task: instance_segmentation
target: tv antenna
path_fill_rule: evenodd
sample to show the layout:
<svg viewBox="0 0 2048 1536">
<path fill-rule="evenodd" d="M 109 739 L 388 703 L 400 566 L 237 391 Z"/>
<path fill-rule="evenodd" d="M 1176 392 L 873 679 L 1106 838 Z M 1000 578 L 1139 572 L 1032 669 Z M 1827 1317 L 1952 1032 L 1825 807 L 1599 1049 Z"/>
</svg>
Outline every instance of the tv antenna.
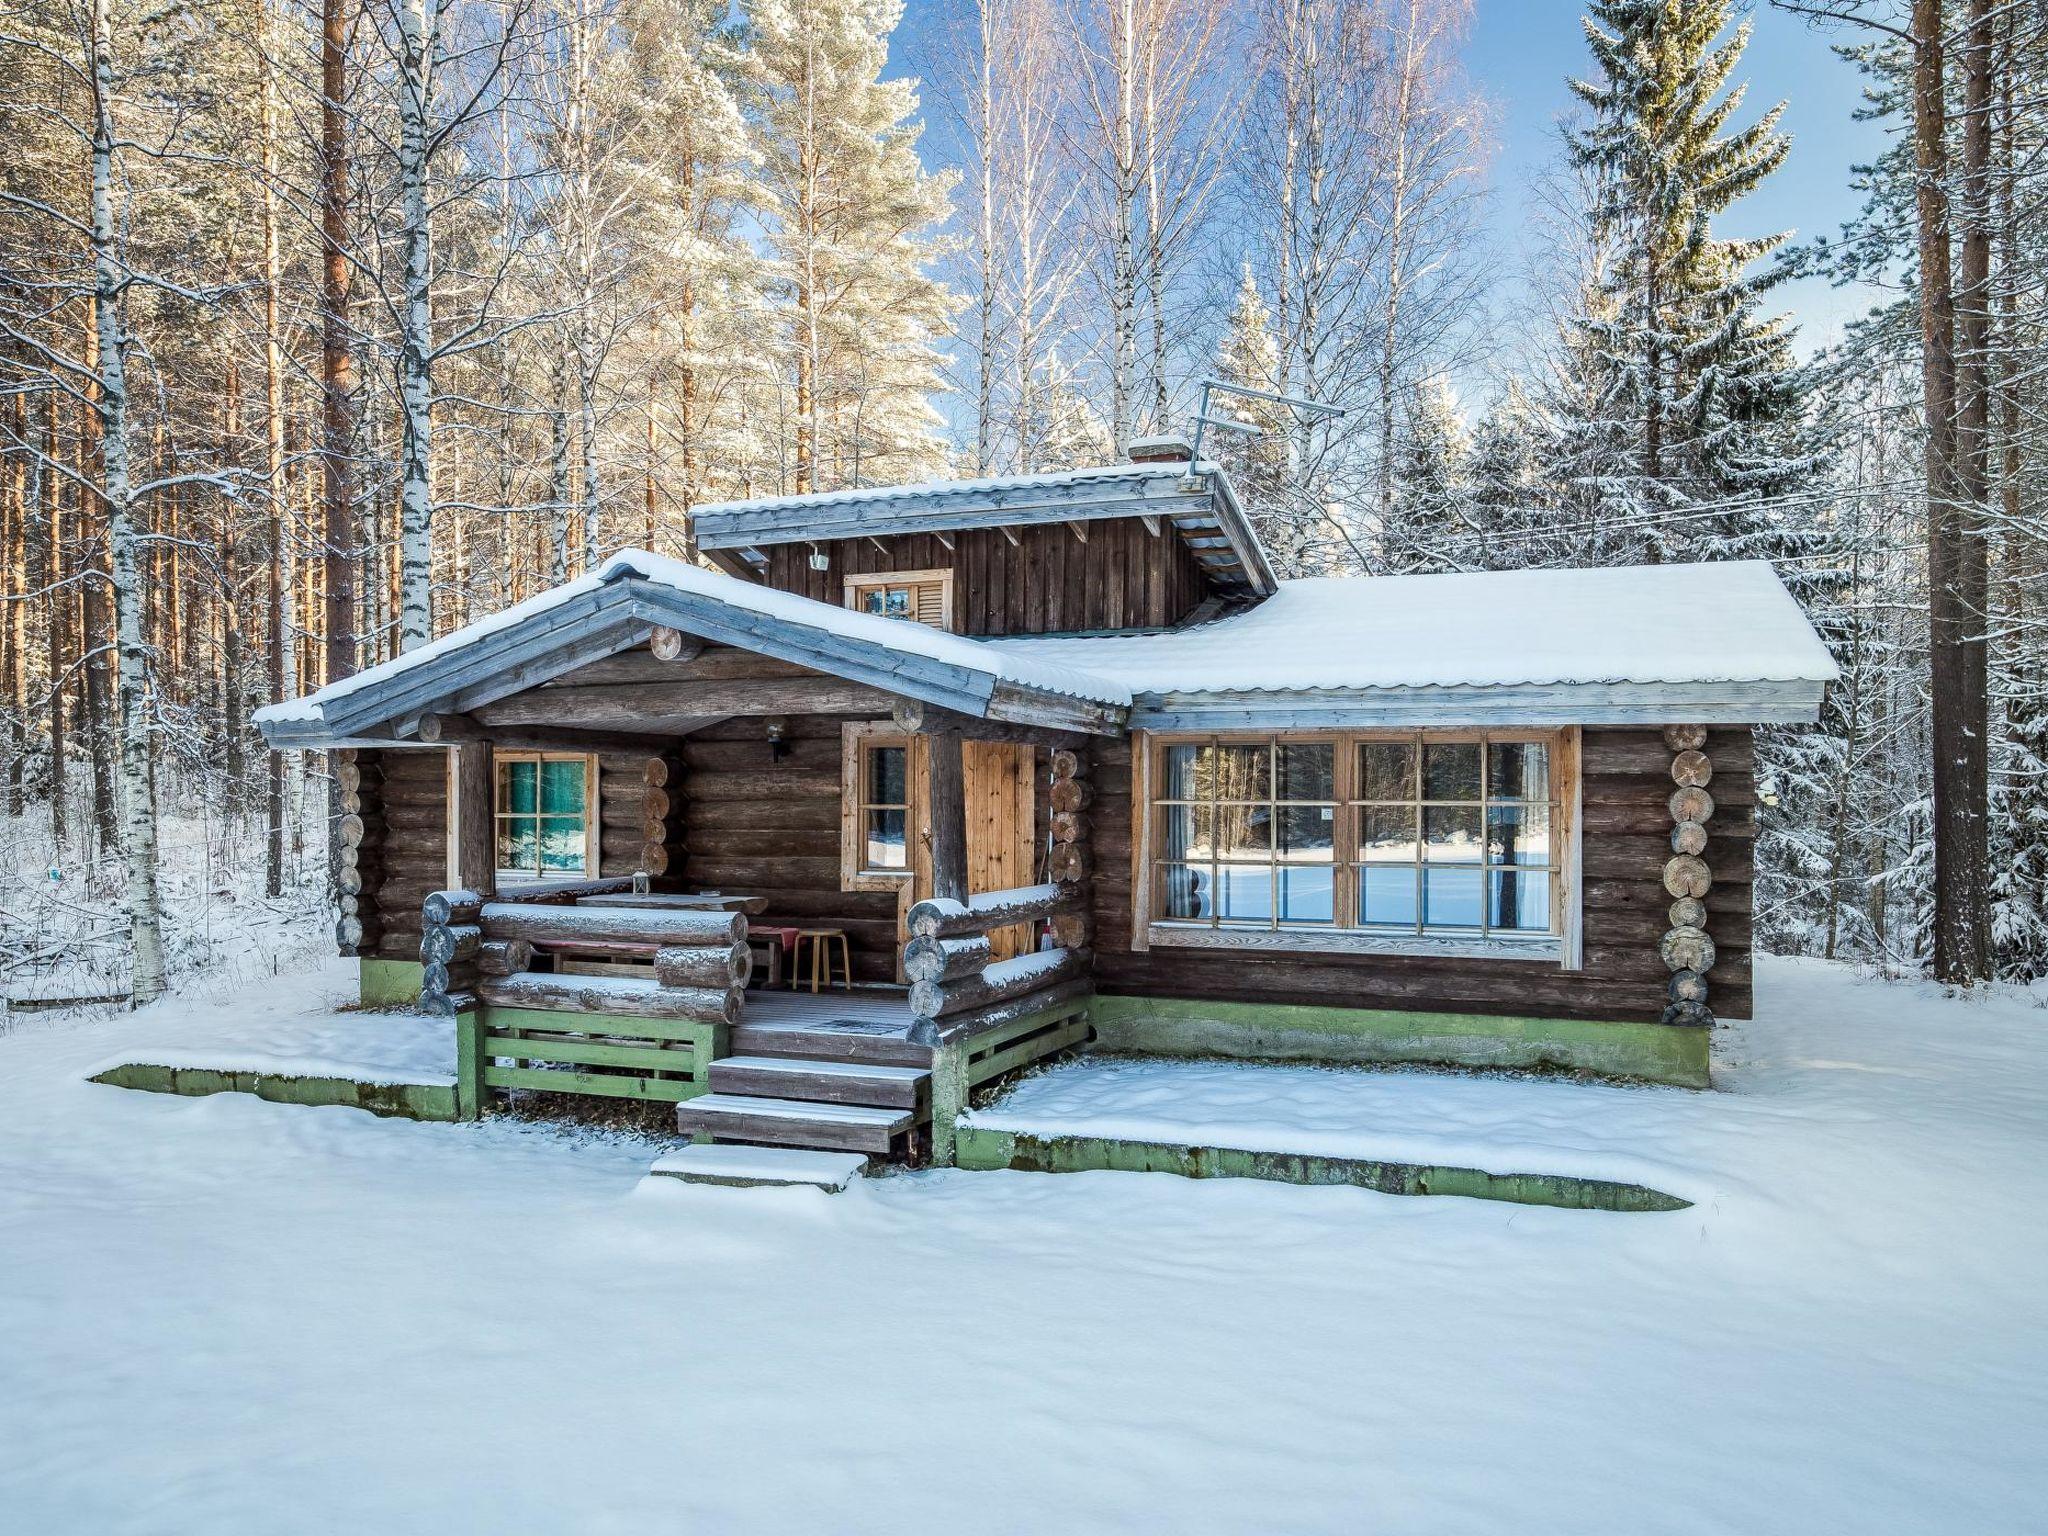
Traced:
<svg viewBox="0 0 2048 1536">
<path fill-rule="evenodd" d="M 1231 384 L 1212 377 L 1200 380 L 1201 395 L 1199 408 L 1195 416 L 1196 429 L 1190 449 L 1190 465 L 1200 463 L 1204 435 L 1210 426 L 1252 437 L 1263 435 L 1263 429 L 1232 418 L 1218 416 L 1211 413 L 1212 392 L 1276 403 L 1323 417 L 1340 418 L 1347 414 L 1346 409 L 1295 396 Z"/>
</svg>

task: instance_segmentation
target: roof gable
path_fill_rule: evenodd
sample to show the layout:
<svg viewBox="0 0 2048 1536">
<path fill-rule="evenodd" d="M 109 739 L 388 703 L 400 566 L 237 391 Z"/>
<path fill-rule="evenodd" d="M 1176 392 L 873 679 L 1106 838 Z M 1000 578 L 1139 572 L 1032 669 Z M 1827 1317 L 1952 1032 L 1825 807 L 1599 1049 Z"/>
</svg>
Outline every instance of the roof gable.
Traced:
<svg viewBox="0 0 2048 1536">
<path fill-rule="evenodd" d="M 348 739 L 411 737 L 424 714 L 464 713 L 643 642 L 657 625 L 802 665 L 899 696 L 983 718 L 1014 720 L 1084 731 L 1118 730 L 1128 694 L 1059 662 L 1041 662 L 916 624 L 835 607 L 646 552 L 628 549 L 594 572 L 301 699 L 259 710 L 254 721 L 274 747 L 329 746 Z"/>
<path fill-rule="evenodd" d="M 1238 504 L 1227 476 L 1217 465 L 1179 462 L 1112 465 L 1040 474 L 859 489 L 716 504 L 696 509 L 692 515 L 698 545 L 729 569 L 761 570 L 766 546 L 900 533 L 924 533 L 1135 517 L 1171 525 L 1213 583 L 1225 592 L 1263 597 L 1277 582 L 1264 550 Z"/>
</svg>

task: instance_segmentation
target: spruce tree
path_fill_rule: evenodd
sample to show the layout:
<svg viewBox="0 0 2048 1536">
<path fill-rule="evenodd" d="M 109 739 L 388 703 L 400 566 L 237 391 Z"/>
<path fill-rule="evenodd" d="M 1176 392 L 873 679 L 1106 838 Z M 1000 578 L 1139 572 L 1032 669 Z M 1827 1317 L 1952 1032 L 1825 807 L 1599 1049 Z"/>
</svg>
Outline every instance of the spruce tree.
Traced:
<svg viewBox="0 0 2048 1536">
<path fill-rule="evenodd" d="M 1490 407 L 1474 434 L 1468 470 L 1470 515 L 1475 534 L 1474 567 L 1488 569 L 1514 569 L 1554 561 L 1562 551 L 1549 546 L 1543 536 L 1549 494 L 1544 473 L 1551 440 L 1548 423 L 1518 379 L 1510 379 L 1499 399 Z"/>
<path fill-rule="evenodd" d="M 1760 308 L 1783 269 L 1761 266 L 1786 236 L 1738 240 L 1716 237 L 1712 221 L 1781 165 L 1789 149 L 1776 106 L 1747 127 L 1730 128 L 1745 92 L 1729 83 L 1750 37 L 1746 22 L 1728 33 L 1732 0 L 1592 0 L 1583 26 L 1598 69 L 1594 78 L 1569 82 L 1590 116 L 1569 138 L 1572 161 L 1596 190 L 1590 214 L 1595 242 L 1609 257 L 1575 319 L 1567 350 L 1583 365 L 1582 386 L 1568 401 L 1571 468 L 1616 557 L 1654 560 L 1790 554 L 1799 544 L 1769 504 L 1811 477 L 1821 460 L 1805 442 L 1799 406 L 1804 381 L 1791 353 L 1789 328 Z"/>
<path fill-rule="evenodd" d="M 1439 376 L 1418 383 L 1397 443 L 1392 505 L 1378 527 L 1378 555 L 1383 568 L 1392 572 L 1418 572 L 1469 569 L 1477 563 L 1472 491 L 1469 479 L 1471 436 L 1446 380 Z"/>
<path fill-rule="evenodd" d="M 1064 361 L 1055 347 L 1036 371 L 1035 382 L 1029 393 L 1028 413 L 1020 417 L 1020 445 L 1026 456 L 1021 463 L 1022 472 L 1033 473 L 1099 465 L 1112 461 L 1115 445 L 1108 425 L 1091 404 L 1073 368 Z"/>
<path fill-rule="evenodd" d="M 915 81 L 881 79 L 891 35 L 902 14 L 901 0 L 748 0 L 744 7 L 754 82 L 759 92 L 764 207 L 784 306 L 790 485 L 794 492 L 925 478 L 942 472 L 946 461 L 931 397 L 943 386 L 938 341 L 955 304 L 948 290 L 925 270 L 938 254 L 933 230 L 948 214 L 952 176 L 927 175 L 918 159 Z"/>
</svg>

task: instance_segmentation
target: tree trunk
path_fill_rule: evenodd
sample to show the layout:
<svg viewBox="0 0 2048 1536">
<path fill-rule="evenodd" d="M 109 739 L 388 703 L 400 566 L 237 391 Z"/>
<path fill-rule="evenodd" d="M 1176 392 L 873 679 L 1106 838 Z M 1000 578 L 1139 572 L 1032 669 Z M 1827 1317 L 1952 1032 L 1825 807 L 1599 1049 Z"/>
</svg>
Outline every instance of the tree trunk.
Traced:
<svg viewBox="0 0 2048 1536">
<path fill-rule="evenodd" d="M 554 408 L 550 415 L 552 449 L 551 460 L 551 517 L 550 582 L 558 586 L 567 580 L 569 557 L 569 523 L 571 499 L 570 468 L 571 443 L 568 413 L 566 407 L 567 374 L 566 363 L 559 363 L 556 370 Z"/>
<path fill-rule="evenodd" d="M 439 30 L 439 0 L 403 0 L 398 10 L 401 36 L 398 169 L 403 287 L 399 309 L 398 386 L 401 425 L 399 650 L 411 650 L 431 638 L 431 578 L 433 413 L 432 264 L 429 170 L 432 95 Z"/>
<path fill-rule="evenodd" d="M 263 0 L 258 16 L 261 105 L 262 229 L 266 431 L 265 480 L 269 519 L 266 597 L 266 695 L 271 702 L 283 702 L 292 669 L 288 652 L 294 627 L 292 620 L 293 586 L 288 566 L 289 516 L 283 473 L 284 443 L 283 357 L 279 312 L 282 265 L 275 180 L 277 172 L 278 101 L 271 0 Z M 280 896 L 284 877 L 287 783 L 285 754 L 272 749 L 266 757 L 264 809 L 266 895 Z"/>
<path fill-rule="evenodd" d="M 100 553 L 102 537 L 111 538 L 104 507 L 88 487 L 95 480 L 103 450 L 101 414 L 97 408 L 102 385 L 95 377 L 101 344 L 98 310 L 98 293 L 87 299 L 85 347 L 86 403 L 81 413 L 77 463 L 79 480 L 78 499 L 79 571 L 83 579 L 78 589 L 77 614 L 79 653 L 82 661 L 81 698 L 92 795 L 92 822 L 100 851 L 111 852 L 120 844 L 113 757 L 114 715 L 108 649 L 113 637 L 102 580 L 108 572 Z"/>
<path fill-rule="evenodd" d="M 1972 679 L 1981 679 L 1981 607 L 1973 609 L 1958 446 L 1955 302 L 1950 263 L 1942 0 L 1914 0 L 1914 117 L 1925 412 L 1933 767 L 1934 841 L 1933 967 L 1937 979 L 1965 985 L 1989 975 L 1982 686 L 1971 700 Z"/>
<path fill-rule="evenodd" d="M 46 466 L 55 463 L 59 445 L 57 399 L 54 390 L 45 397 L 44 450 L 37 462 L 32 494 L 44 509 L 49 534 L 43 576 L 45 584 L 45 622 L 49 643 L 47 718 L 50 758 L 50 819 L 52 840 L 60 856 L 68 837 L 68 777 L 66 683 L 71 654 L 69 617 L 72 609 L 69 592 L 55 584 L 72 566 L 65 553 L 64 493 Z"/>
<path fill-rule="evenodd" d="M 126 264 L 118 247 L 119 225 L 114 207 L 115 145 L 113 106 L 116 99 L 109 0 L 92 0 L 90 15 L 93 67 L 91 238 L 94 265 L 99 388 L 98 409 L 117 649 L 121 716 L 120 807 L 126 869 L 126 896 L 132 948 L 131 1000 L 138 1006 L 155 1000 L 166 988 L 161 937 L 146 657 L 129 473 L 125 314 Z"/>
</svg>

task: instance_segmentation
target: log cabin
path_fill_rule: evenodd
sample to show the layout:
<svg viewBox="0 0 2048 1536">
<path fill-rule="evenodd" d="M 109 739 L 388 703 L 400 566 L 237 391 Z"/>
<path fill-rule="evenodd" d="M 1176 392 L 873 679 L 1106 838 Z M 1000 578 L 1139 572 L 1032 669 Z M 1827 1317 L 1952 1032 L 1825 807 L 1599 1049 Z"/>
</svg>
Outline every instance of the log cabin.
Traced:
<svg viewBox="0 0 2048 1536">
<path fill-rule="evenodd" d="M 705 565 L 628 549 L 566 584 L 257 718 L 273 748 L 331 752 L 339 787 L 338 938 L 370 1003 L 410 1000 L 453 1021 L 464 1113 L 509 1090 L 655 1099 L 698 1140 L 822 1148 L 945 1163 L 968 1094 L 1043 1057 L 1077 1049 L 1565 1071 L 1706 1087 L 1714 1018 L 1750 1015 L 1755 727 L 1813 721 L 1835 666 L 1796 604 L 1764 563 L 1279 580 L 1222 470 L 1169 439 L 1141 444 L 1129 462 L 1084 470 L 755 500 L 698 510 L 693 531 Z"/>
</svg>

